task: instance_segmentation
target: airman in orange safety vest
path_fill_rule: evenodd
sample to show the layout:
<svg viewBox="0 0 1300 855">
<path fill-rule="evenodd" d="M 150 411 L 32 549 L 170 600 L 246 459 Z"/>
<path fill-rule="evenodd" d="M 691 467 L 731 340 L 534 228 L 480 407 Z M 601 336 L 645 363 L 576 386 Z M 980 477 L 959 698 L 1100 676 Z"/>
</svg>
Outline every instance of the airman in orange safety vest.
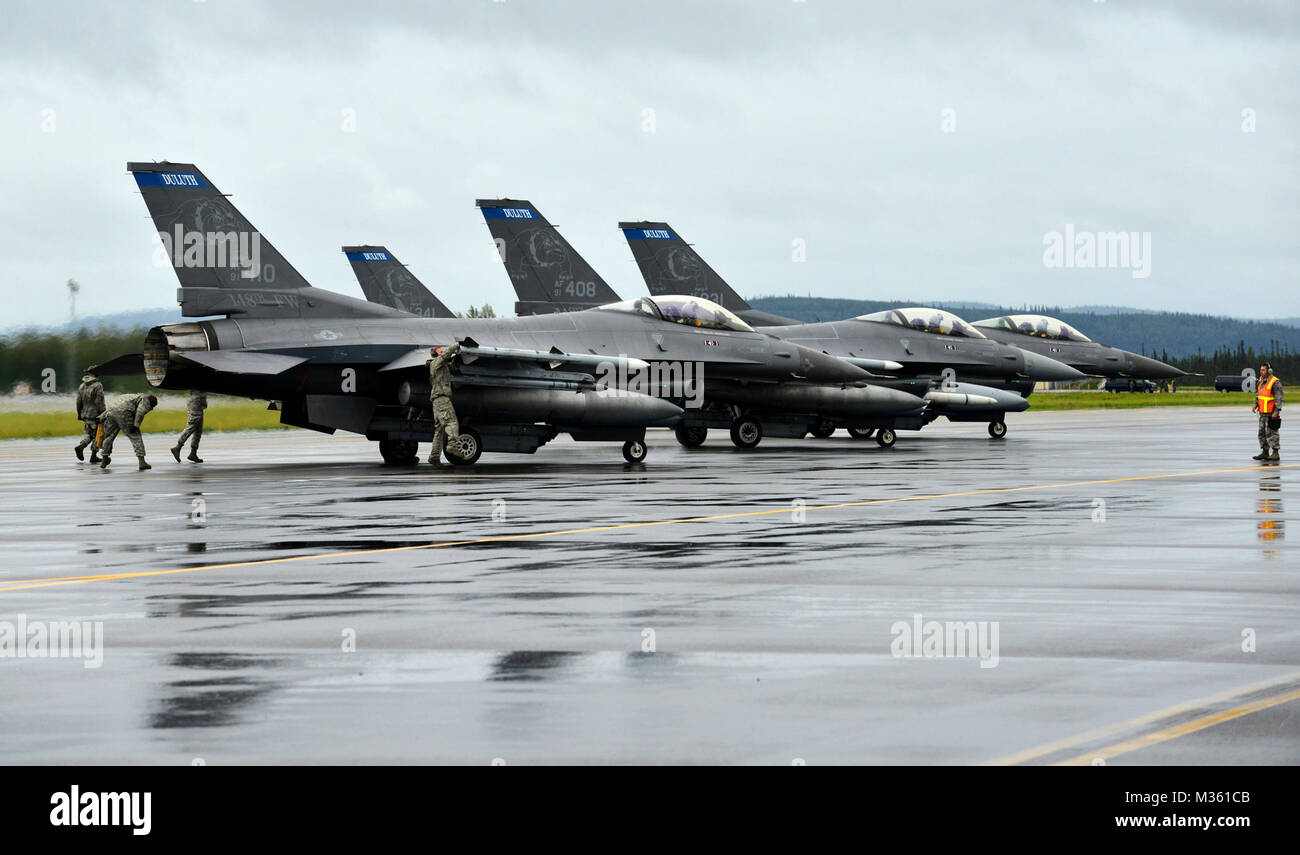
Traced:
<svg viewBox="0 0 1300 855">
<path fill-rule="evenodd" d="M 1281 412 L 1283 401 L 1283 385 L 1272 372 L 1270 363 L 1264 363 L 1260 366 L 1256 391 L 1256 396 L 1252 411 L 1259 414 L 1258 438 L 1262 452 L 1252 459 L 1275 461 L 1280 460 L 1280 432 Z"/>
</svg>

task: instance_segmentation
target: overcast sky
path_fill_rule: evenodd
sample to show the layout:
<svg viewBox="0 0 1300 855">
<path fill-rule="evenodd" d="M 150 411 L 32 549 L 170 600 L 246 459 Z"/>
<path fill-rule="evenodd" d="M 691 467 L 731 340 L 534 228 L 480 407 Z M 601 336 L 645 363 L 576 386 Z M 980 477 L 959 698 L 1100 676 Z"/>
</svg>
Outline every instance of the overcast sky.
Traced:
<svg viewBox="0 0 1300 855">
<path fill-rule="evenodd" d="M 6 156 L 0 222 L 4 235 L 1 325 L 62 322 L 68 314 L 65 280 L 80 281 L 79 315 L 174 305 L 175 274 L 152 264 L 153 229 L 124 163 L 134 160 L 194 161 L 313 285 L 362 296 L 339 248 L 351 243 L 384 243 L 453 309 L 486 302 L 508 312 L 514 297 L 473 199 L 506 196 L 532 200 L 621 295 L 645 293 L 617 221 L 662 218 L 679 230 L 740 293 L 1060 304 L 1102 303 L 1240 315 L 1300 315 L 1298 100 L 1300 4 L 1196 2 L 790 2 L 645 3 L 465 0 L 430 4 L 191 2 L 89 4 L 9 1 L 0 35 L 0 142 Z M 1136 280 L 1128 269 L 1055 269 L 1044 266 L 1044 234 L 1077 229 L 1151 233 L 1151 276 Z M 794 240 L 805 241 L 806 262 L 792 260 Z"/>
</svg>

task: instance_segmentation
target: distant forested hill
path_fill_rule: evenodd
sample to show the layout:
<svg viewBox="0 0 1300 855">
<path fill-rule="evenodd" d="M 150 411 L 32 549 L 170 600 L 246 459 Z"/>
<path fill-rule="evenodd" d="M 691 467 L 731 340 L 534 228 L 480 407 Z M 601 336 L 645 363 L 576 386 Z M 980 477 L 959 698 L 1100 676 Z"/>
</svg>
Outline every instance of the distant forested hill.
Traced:
<svg viewBox="0 0 1300 855">
<path fill-rule="evenodd" d="M 804 321 L 837 320 L 897 307 L 931 305 L 953 311 L 970 321 L 1006 314 L 1039 313 L 1059 318 L 1094 340 L 1139 353 L 1179 356 L 1211 353 L 1223 349 L 1236 350 L 1240 344 L 1264 353 L 1300 353 L 1300 328 L 1282 323 L 1263 323 L 1205 315 L 1125 310 L 1116 312 L 1107 307 L 1088 307 L 1091 311 L 1054 307 L 968 309 L 959 304 L 933 304 L 922 301 L 876 301 L 786 296 L 757 298 L 750 301 L 754 308 Z"/>
</svg>

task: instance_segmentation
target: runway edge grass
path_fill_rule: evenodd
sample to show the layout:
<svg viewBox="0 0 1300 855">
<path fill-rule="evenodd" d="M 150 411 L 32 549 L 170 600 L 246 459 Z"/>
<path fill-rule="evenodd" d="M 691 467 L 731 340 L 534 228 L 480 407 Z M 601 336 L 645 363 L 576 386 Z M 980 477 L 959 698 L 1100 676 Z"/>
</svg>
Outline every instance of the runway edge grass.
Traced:
<svg viewBox="0 0 1300 855">
<path fill-rule="evenodd" d="M 69 413 L 53 412 L 2 412 L 0 416 L 0 439 L 79 436 L 83 433 L 82 424 Z M 288 427 L 279 423 L 279 412 L 266 410 L 264 405 L 213 406 L 205 412 L 205 433 L 257 429 L 283 429 Z M 182 410 L 160 410 L 149 413 L 142 424 L 142 433 L 179 433 L 186 426 L 187 414 Z"/>
</svg>

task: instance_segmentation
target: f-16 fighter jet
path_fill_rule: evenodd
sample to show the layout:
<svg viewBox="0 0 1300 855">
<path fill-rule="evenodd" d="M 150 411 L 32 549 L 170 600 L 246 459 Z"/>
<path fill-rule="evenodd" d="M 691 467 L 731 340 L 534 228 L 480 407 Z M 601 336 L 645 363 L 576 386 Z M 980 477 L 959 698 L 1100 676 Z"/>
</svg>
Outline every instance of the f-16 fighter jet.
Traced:
<svg viewBox="0 0 1300 855">
<path fill-rule="evenodd" d="M 619 223 L 651 294 L 680 293 L 707 294 L 768 333 L 863 364 L 861 358 L 886 359 L 901 365 L 889 386 L 915 392 L 917 382 L 930 384 L 928 417 L 988 423 L 990 436 L 1001 438 L 1006 435 L 1005 413 L 1023 411 L 1035 382 L 1083 379 L 1084 374 L 1045 355 L 990 341 L 978 330 L 954 314 L 939 309 L 919 307 L 890 310 L 841 321 L 806 324 L 755 310 L 733 290 L 668 223 L 643 221 Z M 819 434 L 828 436 L 835 426 L 822 424 Z M 861 436 L 866 432 L 849 425 L 850 434 Z"/>
</svg>

